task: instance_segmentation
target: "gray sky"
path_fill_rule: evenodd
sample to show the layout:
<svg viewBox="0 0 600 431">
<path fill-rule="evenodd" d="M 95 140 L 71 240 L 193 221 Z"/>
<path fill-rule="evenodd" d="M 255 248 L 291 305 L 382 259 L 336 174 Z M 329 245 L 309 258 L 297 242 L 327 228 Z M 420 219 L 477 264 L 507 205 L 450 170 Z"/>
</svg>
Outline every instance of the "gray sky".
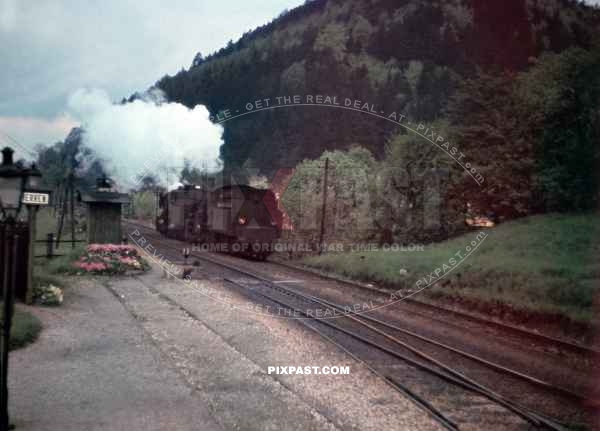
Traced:
<svg viewBox="0 0 600 431">
<path fill-rule="evenodd" d="M 0 0 L 0 56 L 2 63 L 0 70 L 0 131 L 9 134 L 22 143 L 30 146 L 37 142 L 49 143 L 64 138 L 74 123 L 65 112 L 69 95 L 80 88 L 99 88 L 105 90 L 114 101 L 146 88 L 166 74 L 173 74 L 182 68 L 188 68 L 196 52 L 200 51 L 205 55 L 224 46 L 231 39 L 236 40 L 244 32 L 267 22 L 284 10 L 301 4 L 303 0 L 231 0 L 225 1 L 199 0 Z M 0 144 L 7 144 L 0 133 Z"/>
</svg>

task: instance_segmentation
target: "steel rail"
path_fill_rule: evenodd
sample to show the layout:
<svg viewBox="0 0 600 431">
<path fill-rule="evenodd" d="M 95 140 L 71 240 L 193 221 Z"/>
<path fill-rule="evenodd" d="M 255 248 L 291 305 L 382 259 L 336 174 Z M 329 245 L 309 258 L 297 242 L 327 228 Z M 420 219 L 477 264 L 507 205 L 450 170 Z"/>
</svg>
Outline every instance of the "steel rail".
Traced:
<svg viewBox="0 0 600 431">
<path fill-rule="evenodd" d="M 319 318 L 307 314 L 301 310 L 298 310 L 304 315 L 373 346 L 409 363 L 445 379 L 474 391 L 507 408 L 537 426 L 544 424 L 552 429 L 563 430 L 562 424 L 557 421 L 509 399 L 483 385 L 425 353 L 381 330 L 351 315 L 344 316 L 378 334 L 442 369 L 446 372 L 442 373 L 418 362 L 352 332 Z M 308 296 L 288 288 L 285 288 L 262 276 L 206 256 L 193 253 L 191 255 L 211 263 L 258 280 L 266 284 L 271 288 L 296 296 L 307 301 L 311 301 L 330 308 L 336 307 L 319 298 L 312 296 Z M 291 306 L 253 289 L 254 293 L 289 308 Z M 384 324 L 394 330 L 407 331 L 374 318 L 376 324 Z M 446 348 L 456 353 L 474 356 L 445 345 L 438 343 L 440 347 Z M 241 284 L 229 279 L 226 280 L 232 284 L 247 288 Z M 504 371 L 508 369 L 497 364 L 490 363 Z M 549 383 L 540 381 L 544 387 L 548 388 Z M 422 339 L 426 338 L 414 333 L 409 333 Z M 165 244 L 169 248 L 177 250 L 175 246 Z M 154 230 L 148 227 L 139 225 L 148 230 Z M 565 390 L 570 395 L 580 396 Z M 515 373 L 522 374 L 514 370 L 510 370 Z M 527 376 L 533 380 L 537 380 L 533 377 Z M 428 340 L 436 344 L 435 340 Z M 160 238 L 163 243 L 165 239 Z"/>
<path fill-rule="evenodd" d="M 256 290 L 252 290 L 253 293 L 286 307 L 291 308 L 309 318 L 321 323 L 380 350 L 448 381 L 470 390 L 485 397 L 506 408 L 536 426 L 544 425 L 550 429 L 564 431 L 564 426 L 556 420 L 517 403 L 466 376 L 453 368 L 446 365 L 427 354 L 368 324 L 362 322 L 350 315 L 342 316 L 355 320 L 360 324 L 377 333 L 387 339 L 442 369 L 443 373 L 421 362 L 412 359 L 354 332 L 338 326 L 325 319 L 318 318 L 286 303 Z M 291 296 L 296 296 L 309 301 L 314 301 L 313 297 L 309 297 L 279 285 L 269 286 L 276 290 L 287 292 Z M 215 263 L 228 269 L 236 271 L 270 284 L 269 280 L 264 280 L 251 274 L 222 263 Z M 243 284 L 230 279 L 225 279 L 231 283 L 246 288 Z M 326 304 L 320 303 L 324 307 Z"/>
<path fill-rule="evenodd" d="M 403 301 L 425 308 L 428 308 L 442 313 L 449 314 L 486 326 L 495 327 L 505 331 L 514 333 L 524 337 L 539 340 L 548 344 L 554 344 L 578 353 L 587 355 L 600 357 L 600 350 L 587 346 L 577 342 L 547 335 L 542 333 L 536 332 L 514 325 L 488 319 L 468 313 L 429 303 L 413 298 L 407 298 Z M 393 292 L 384 289 L 368 286 L 362 283 L 330 275 L 326 275 L 319 271 L 300 266 L 278 261 L 269 261 L 266 263 L 301 272 L 324 279 L 347 285 L 352 287 L 388 295 Z M 124 220 L 122 222 L 141 227 L 152 231 L 158 233 L 155 228 L 135 222 Z M 408 312 L 428 318 L 432 320 L 441 321 L 433 316 L 413 310 L 408 310 Z"/>
<path fill-rule="evenodd" d="M 392 377 L 380 372 L 367 362 L 356 355 L 332 338 L 313 326 L 310 325 L 308 319 L 299 321 L 307 328 L 316 333 L 327 341 L 346 353 L 354 360 L 364 366 L 371 372 L 389 386 L 400 393 L 428 414 L 434 420 L 446 429 L 450 431 L 459 431 L 458 425 L 453 421 L 419 395 L 415 393 Z M 164 300 L 183 311 L 192 318 L 197 321 L 202 321 L 195 313 L 168 296 L 157 290 L 155 287 L 147 285 L 140 277 L 136 276 L 134 278 L 144 285 L 144 286 Z M 227 281 L 242 288 L 247 292 L 246 286 L 232 280 L 224 279 Z M 109 289 L 121 302 L 121 299 L 113 289 Z M 262 293 L 254 292 L 262 296 Z M 281 302 L 282 306 L 285 303 Z"/>
<path fill-rule="evenodd" d="M 585 396 L 574 392 L 569 389 L 565 388 L 512 369 L 478 356 L 435 340 L 429 337 L 422 336 L 415 332 L 402 328 L 398 326 L 367 315 L 356 313 L 350 310 L 350 313 L 361 319 L 386 327 L 418 339 L 422 341 L 447 350 L 499 371 L 521 379 L 549 390 L 557 391 L 580 402 L 589 401 L 589 399 Z M 341 311 L 348 312 L 340 305 L 320 298 L 316 298 L 329 306 Z"/>
<path fill-rule="evenodd" d="M 320 319 L 286 303 L 256 290 L 252 290 L 252 294 L 256 294 L 268 300 L 299 312 L 308 318 L 319 322 L 366 344 L 374 347 L 381 351 L 449 382 L 483 396 L 498 404 L 503 406 L 532 424 L 538 427 L 544 425 L 551 429 L 559 431 L 565 431 L 564 425 L 554 419 L 544 415 L 510 400 L 504 399 L 505 397 L 497 395 L 475 381 L 473 385 L 468 377 L 466 380 L 452 373 L 442 372 L 422 362 L 412 359 L 357 333 L 338 326 L 325 319 Z M 230 283 L 243 288 L 248 288 L 240 283 L 230 279 L 225 279 Z M 275 286 L 276 290 L 284 290 L 279 286 Z M 290 296 L 297 296 L 292 292 L 288 291 Z"/>
<path fill-rule="evenodd" d="M 363 359 L 359 357 L 334 339 L 308 323 L 306 319 L 300 319 L 301 324 L 314 332 L 334 346 L 344 352 L 355 361 L 361 364 L 376 376 L 383 380 L 384 382 L 395 390 L 399 392 L 428 414 L 431 418 L 450 431 L 458 431 L 459 427 L 456 423 L 446 416 L 425 399 L 411 390 L 396 379 L 379 371 Z M 239 286 L 243 288 L 244 286 L 232 280 L 226 280 L 231 283 Z M 283 303 L 277 302 L 283 305 Z"/>
<path fill-rule="evenodd" d="M 480 317 L 473 314 L 460 311 L 418 300 L 414 298 L 407 298 L 403 301 L 419 306 L 437 311 L 442 313 L 451 314 L 466 320 L 470 320 L 485 326 L 489 326 L 496 327 L 507 332 L 511 332 L 526 337 L 561 346 L 568 349 L 591 356 L 600 356 L 600 350 L 582 344 L 577 342 L 560 338 L 529 330 L 518 326 Z M 356 288 L 388 295 L 394 292 L 385 289 L 368 286 L 359 282 L 321 273 L 320 271 L 307 268 L 300 266 L 278 261 L 269 261 L 269 263 L 274 265 L 304 273 L 324 279 L 347 285 Z M 427 314 L 411 310 L 408 310 L 408 312 L 439 321 L 441 320 Z"/>
</svg>

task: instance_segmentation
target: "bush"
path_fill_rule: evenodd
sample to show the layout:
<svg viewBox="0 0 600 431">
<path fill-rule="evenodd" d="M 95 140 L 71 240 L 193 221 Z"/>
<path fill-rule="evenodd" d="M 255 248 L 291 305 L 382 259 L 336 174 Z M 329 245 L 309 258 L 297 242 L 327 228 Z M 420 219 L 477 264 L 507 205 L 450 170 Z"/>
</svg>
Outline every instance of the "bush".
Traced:
<svg viewBox="0 0 600 431">
<path fill-rule="evenodd" d="M 47 265 L 47 269 L 50 274 L 54 274 L 71 273 L 73 272 L 72 262 L 78 259 L 86 250 L 81 246 L 79 246 L 75 248 L 69 248 L 63 256 L 54 257 L 49 261 Z"/>
<path fill-rule="evenodd" d="M 554 214 L 524 218 L 501 224 L 487 231 L 489 237 L 469 259 L 423 293 L 454 300 L 464 299 L 489 304 L 501 303 L 514 309 L 562 315 L 570 318 L 574 321 L 589 322 L 594 316 L 594 298 L 600 278 L 600 245 L 596 239 L 600 233 L 596 213 L 578 214 Z M 472 244 L 475 233 L 471 233 L 442 242 L 426 245 L 422 252 L 415 253 L 391 252 L 382 250 L 324 254 L 303 259 L 303 263 L 318 269 L 367 282 L 389 287 L 395 290 L 414 287 L 416 282 L 429 274 L 460 252 L 465 255 L 466 247 Z"/>
<path fill-rule="evenodd" d="M 142 192 L 137 192 L 133 194 L 133 204 L 135 216 L 136 218 L 141 219 L 153 220 L 154 216 L 155 208 L 155 203 L 156 197 L 154 191 L 144 191 Z"/>
<path fill-rule="evenodd" d="M 42 328 L 40 320 L 32 314 L 15 308 L 12 323 L 10 343 L 9 349 L 11 350 L 23 347 L 28 344 L 36 340 Z"/>
<path fill-rule="evenodd" d="M 45 285 L 34 286 L 33 291 L 33 301 L 37 304 L 51 306 L 57 306 L 62 304 L 63 300 L 63 290 L 53 284 L 49 284 Z"/>
</svg>

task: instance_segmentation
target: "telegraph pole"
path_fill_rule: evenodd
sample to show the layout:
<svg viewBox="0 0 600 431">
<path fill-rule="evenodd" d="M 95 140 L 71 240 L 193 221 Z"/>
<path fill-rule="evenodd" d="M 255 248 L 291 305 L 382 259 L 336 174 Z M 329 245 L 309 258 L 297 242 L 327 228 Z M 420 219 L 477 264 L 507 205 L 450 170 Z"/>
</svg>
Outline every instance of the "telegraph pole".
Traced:
<svg viewBox="0 0 600 431">
<path fill-rule="evenodd" d="M 169 193 L 169 166 L 167 166 L 166 169 L 167 184 L 166 191 L 166 214 L 167 216 L 165 221 L 166 223 L 165 232 L 165 236 L 168 237 L 169 231 L 169 226 L 171 218 L 171 215 L 169 209 L 169 202 L 170 198 Z"/>
<path fill-rule="evenodd" d="M 319 241 L 319 245 L 318 254 L 321 255 L 325 231 L 326 217 L 327 198 L 328 182 L 328 178 L 329 158 L 326 158 L 325 163 L 324 181 L 323 188 L 323 199 L 322 206 L 321 223 Z"/>
<path fill-rule="evenodd" d="M 73 170 L 69 177 L 70 201 L 70 213 L 71 229 L 71 233 L 72 249 L 76 248 L 75 247 L 75 237 L 76 239 L 75 230 L 75 196 L 74 177 Z"/>
</svg>

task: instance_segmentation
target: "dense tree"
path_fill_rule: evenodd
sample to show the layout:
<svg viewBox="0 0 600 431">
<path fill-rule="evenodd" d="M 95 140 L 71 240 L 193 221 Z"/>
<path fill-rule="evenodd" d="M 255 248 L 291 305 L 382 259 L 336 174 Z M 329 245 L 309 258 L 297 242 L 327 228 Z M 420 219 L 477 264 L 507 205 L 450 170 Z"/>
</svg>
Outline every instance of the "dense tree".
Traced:
<svg viewBox="0 0 600 431">
<path fill-rule="evenodd" d="M 372 203 L 375 199 L 375 190 L 373 186 L 373 176 L 377 170 L 377 164 L 371 153 L 361 147 L 353 147 L 347 151 L 324 152 L 319 158 L 312 160 L 306 159 L 297 165 L 290 182 L 282 197 L 282 202 L 290 217 L 295 230 L 316 240 L 321 229 L 326 159 L 328 168 L 327 173 L 328 184 L 326 197 L 327 205 L 325 216 L 325 230 L 326 240 L 365 239 L 372 235 L 376 228 Z"/>
<path fill-rule="evenodd" d="M 450 0 L 442 2 L 421 2 L 414 0 L 380 0 L 367 7 L 363 0 L 315 0 L 293 9 L 269 23 L 243 35 L 240 39 L 172 77 L 164 77 L 157 84 L 171 100 L 183 103 L 190 107 L 204 103 L 214 115 L 226 109 L 242 109 L 251 101 L 285 95 L 328 94 L 374 104 L 379 110 L 401 112 L 414 121 L 433 122 L 444 114 L 444 110 L 457 85 L 467 78 L 475 77 L 478 66 L 491 75 L 522 70 L 528 66 L 528 58 L 547 50 L 559 51 L 570 46 L 588 46 L 600 20 L 596 11 L 578 3 L 554 0 L 554 7 L 546 8 L 541 2 L 521 0 L 491 6 L 482 0 Z M 266 111 L 226 122 L 222 155 L 226 164 L 241 165 L 249 158 L 267 165 L 292 166 L 306 158 L 316 159 L 325 150 L 346 149 L 358 142 L 379 158 L 385 156 L 385 141 L 397 132 L 394 125 L 363 114 L 329 108 L 302 107 L 295 109 Z"/>
<path fill-rule="evenodd" d="M 103 161 L 96 156 L 92 150 L 84 145 L 83 138 L 84 130 L 80 128 L 73 128 L 64 141 L 58 142 L 53 145 L 46 147 L 39 145 L 37 149 L 38 155 L 36 163 L 42 173 L 45 186 L 55 189 L 65 184 L 71 174 L 73 174 L 74 184 L 76 188 L 87 188 L 95 185 L 96 179 L 106 174 L 106 170 Z"/>
<path fill-rule="evenodd" d="M 461 173 L 453 160 L 441 149 L 423 137 L 413 132 L 398 132 L 389 139 L 386 145 L 386 154 L 378 179 L 378 196 L 381 201 L 377 206 L 379 224 L 387 232 L 388 238 L 402 241 L 417 240 L 424 241 L 445 238 L 455 232 L 464 219 L 464 213 L 461 209 L 461 204 L 455 200 L 449 191 L 455 188 L 461 177 Z M 425 126 L 429 130 L 435 129 L 438 136 L 448 136 L 449 127 L 446 122 L 438 121 Z"/>
<path fill-rule="evenodd" d="M 143 192 L 150 191 L 155 192 L 161 189 L 160 182 L 157 176 L 153 174 L 146 174 L 142 179 L 136 191 Z"/>
<path fill-rule="evenodd" d="M 578 48 L 569 49 L 559 54 L 545 54 L 537 60 L 532 68 L 519 77 L 518 94 L 521 108 L 519 114 L 528 123 L 524 131 L 535 144 L 535 209 L 543 211 L 569 211 L 595 208 L 598 202 L 598 179 L 597 168 L 600 156 L 600 45 L 589 51 Z"/>
<path fill-rule="evenodd" d="M 133 212 L 135 217 L 139 219 L 154 220 L 157 202 L 156 201 L 157 197 L 156 192 L 149 190 L 132 193 L 132 198 Z"/>
<path fill-rule="evenodd" d="M 532 142 L 521 132 L 529 127 L 529 119 L 519 115 L 518 104 L 514 90 L 515 84 L 513 75 L 504 73 L 492 74 L 480 71 L 476 77 L 464 81 L 450 102 L 448 109 L 448 116 L 452 126 L 450 136 L 464 156 L 460 162 L 468 163 L 484 178 L 480 185 L 470 176 L 465 174 L 452 193 L 466 205 L 470 204 L 472 211 L 481 215 L 492 215 L 501 219 L 527 215 L 530 211 L 531 189 L 534 160 Z"/>
<path fill-rule="evenodd" d="M 277 168 L 297 168 L 283 201 L 297 229 L 314 233 L 319 229 L 325 159 L 329 158 L 332 168 L 326 234 L 344 238 L 373 238 L 372 226 L 383 241 L 443 239 L 462 228 L 466 211 L 500 220 L 527 215 L 534 211 L 586 209 L 597 203 L 598 190 L 593 168 L 598 161 L 598 56 L 590 52 L 600 21 L 599 11 L 569 0 L 518 0 L 492 5 L 482 0 L 449 0 L 441 2 L 422 2 L 415 0 L 380 0 L 371 3 L 360 0 L 314 0 L 294 9 L 204 58 L 198 56 L 189 70 L 161 79 L 157 84 L 170 99 L 191 107 L 203 103 L 214 116 L 227 110 L 242 110 L 250 102 L 280 96 L 303 95 L 330 95 L 370 103 L 381 113 L 400 112 L 410 124 L 425 124 L 458 150 L 453 159 L 424 139 L 370 113 L 324 107 L 308 106 L 263 111 L 225 122 L 221 155 L 227 170 L 244 172 L 246 166 L 259 167 L 259 174 L 269 179 Z M 188 164 L 181 172 L 181 181 L 197 183 L 203 172 Z M 349 173 L 366 171 L 372 172 L 365 179 Z"/>
</svg>

